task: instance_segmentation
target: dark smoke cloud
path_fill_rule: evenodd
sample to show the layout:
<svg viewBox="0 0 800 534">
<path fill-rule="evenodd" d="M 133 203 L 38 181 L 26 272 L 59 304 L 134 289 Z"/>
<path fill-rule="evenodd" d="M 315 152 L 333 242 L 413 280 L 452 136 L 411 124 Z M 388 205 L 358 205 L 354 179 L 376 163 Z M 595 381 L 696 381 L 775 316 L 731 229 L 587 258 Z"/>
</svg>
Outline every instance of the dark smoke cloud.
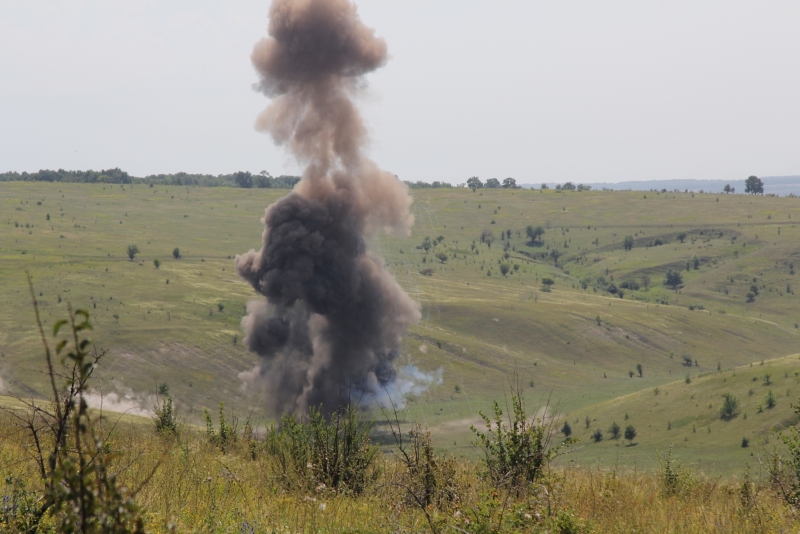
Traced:
<svg viewBox="0 0 800 534">
<path fill-rule="evenodd" d="M 412 200 L 405 185 L 364 156 L 363 148 L 368 140 L 364 123 L 353 102 L 366 74 L 386 63 L 387 44 L 361 22 L 355 6 L 346 0 L 274 0 L 270 9 L 269 37 L 256 44 L 251 59 L 261 79 L 256 87 L 273 100 L 257 119 L 256 128 L 270 134 L 276 143 L 285 146 L 306 168 L 293 192 L 266 208 L 264 220 L 263 248 L 236 257 L 236 265 L 239 275 L 266 298 L 249 304 L 243 323 L 247 348 L 263 357 L 260 366 L 242 377 L 251 383 L 264 386 L 277 412 L 301 412 L 321 405 L 327 414 L 348 403 L 378 397 L 395 382 L 394 360 L 398 357 L 401 340 L 410 325 L 420 319 L 419 309 L 386 270 L 383 261 L 369 250 L 366 239 L 381 229 L 407 235 L 414 220 L 409 213 Z"/>
</svg>

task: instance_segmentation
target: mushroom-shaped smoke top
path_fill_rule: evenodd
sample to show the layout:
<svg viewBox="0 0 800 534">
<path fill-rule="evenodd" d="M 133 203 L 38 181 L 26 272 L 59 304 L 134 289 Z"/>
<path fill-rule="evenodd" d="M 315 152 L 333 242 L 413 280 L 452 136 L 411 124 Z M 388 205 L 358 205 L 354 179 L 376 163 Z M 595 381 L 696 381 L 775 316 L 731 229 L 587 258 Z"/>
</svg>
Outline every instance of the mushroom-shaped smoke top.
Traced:
<svg viewBox="0 0 800 534">
<path fill-rule="evenodd" d="M 266 208 L 262 248 L 236 257 L 237 270 L 265 299 L 251 302 L 243 322 L 246 346 L 263 357 L 260 366 L 242 376 L 249 383 L 263 386 L 275 411 L 303 413 L 318 405 L 328 414 L 353 401 L 362 402 L 382 396 L 396 380 L 393 362 L 399 354 L 402 338 L 409 326 L 420 318 L 419 306 L 410 299 L 385 268 L 384 262 L 369 250 L 367 238 L 381 228 L 406 235 L 414 221 L 409 212 L 412 201 L 406 186 L 390 173 L 383 171 L 362 153 L 367 137 L 363 121 L 353 101 L 365 74 L 385 64 L 387 54 L 386 43 L 360 21 L 355 5 L 346 0 L 274 0 L 270 9 L 269 36 L 256 44 L 251 59 L 261 79 L 255 87 L 273 99 L 256 121 L 256 129 L 270 133 L 275 142 L 286 147 L 306 169 L 293 192 Z"/>
</svg>

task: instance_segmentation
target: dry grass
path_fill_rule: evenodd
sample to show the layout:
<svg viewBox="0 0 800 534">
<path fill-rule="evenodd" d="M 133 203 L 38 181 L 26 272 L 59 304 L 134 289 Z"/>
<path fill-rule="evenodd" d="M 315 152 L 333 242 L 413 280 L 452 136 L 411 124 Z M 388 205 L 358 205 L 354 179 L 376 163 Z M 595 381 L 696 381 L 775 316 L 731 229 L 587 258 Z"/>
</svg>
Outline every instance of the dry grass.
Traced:
<svg viewBox="0 0 800 534">
<path fill-rule="evenodd" d="M 712 532 L 798 532 L 800 523 L 794 511 L 785 505 L 769 486 L 740 481 L 726 484 L 685 474 L 673 492 L 668 492 L 658 474 L 609 471 L 598 469 L 555 469 L 521 495 L 495 491 L 479 475 L 480 465 L 466 458 L 457 459 L 450 486 L 457 491 L 454 499 L 423 511 L 410 500 L 402 482 L 403 466 L 392 453 L 379 457 L 377 477 L 361 496 L 340 494 L 321 487 L 308 491 L 286 491 L 276 471 L 277 465 L 259 444 L 255 448 L 243 442 L 225 455 L 207 443 L 203 434 L 186 429 L 180 439 L 159 437 L 147 422 L 122 422 L 111 432 L 110 447 L 122 453 L 117 463 L 121 479 L 132 489 L 158 464 L 156 475 L 137 494 L 136 501 L 146 512 L 148 532 L 429 532 Z M 0 465 L 5 476 L 18 476 L 28 481 L 30 489 L 37 489 L 37 479 L 29 459 L 30 445 L 5 418 L 0 431 Z"/>
</svg>

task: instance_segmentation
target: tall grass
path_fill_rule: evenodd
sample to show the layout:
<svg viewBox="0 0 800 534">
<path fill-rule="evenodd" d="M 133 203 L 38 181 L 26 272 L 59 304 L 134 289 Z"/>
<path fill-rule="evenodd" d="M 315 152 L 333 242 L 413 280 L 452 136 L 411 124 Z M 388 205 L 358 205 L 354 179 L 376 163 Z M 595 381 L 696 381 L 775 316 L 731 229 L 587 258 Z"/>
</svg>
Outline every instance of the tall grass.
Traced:
<svg viewBox="0 0 800 534">
<path fill-rule="evenodd" d="M 378 476 L 359 494 L 338 491 L 330 487 L 286 486 L 278 475 L 282 469 L 280 461 L 261 444 L 254 460 L 248 447 L 241 441 L 224 452 L 208 442 L 202 432 L 186 431 L 178 445 L 173 438 L 158 435 L 148 423 L 119 423 L 109 439 L 109 449 L 118 455 L 112 466 L 121 485 L 130 485 L 145 478 L 161 462 L 150 482 L 139 491 L 135 502 L 144 510 L 145 528 L 148 532 L 431 532 L 428 513 L 439 531 L 490 532 L 534 531 L 550 528 L 552 532 L 771 532 L 797 532 L 800 528 L 800 521 L 770 485 L 747 482 L 726 484 L 697 477 L 679 492 L 666 492 L 661 475 L 585 468 L 566 469 L 556 468 L 524 494 L 495 487 L 490 481 L 476 474 L 480 467 L 471 459 L 451 458 L 448 489 L 457 492 L 457 499 L 441 501 L 424 509 L 409 501 L 408 491 L 393 482 L 405 476 L 407 466 L 393 455 L 377 455 L 374 462 Z M 28 481 L 30 491 L 38 490 L 34 468 L 29 461 L 30 443 L 18 434 L 5 415 L 0 427 L 0 465 L 6 478 Z M 4 507 L 11 501 L 13 486 L 1 487 Z M 164 446 L 170 447 L 165 457 L 162 452 Z"/>
</svg>

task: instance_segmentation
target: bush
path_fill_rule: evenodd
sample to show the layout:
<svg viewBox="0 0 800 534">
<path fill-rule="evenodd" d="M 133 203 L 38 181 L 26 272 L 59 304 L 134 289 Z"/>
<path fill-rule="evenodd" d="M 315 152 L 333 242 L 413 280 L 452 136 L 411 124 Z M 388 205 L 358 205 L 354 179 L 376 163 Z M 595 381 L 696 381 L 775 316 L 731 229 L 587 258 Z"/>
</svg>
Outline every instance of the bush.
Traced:
<svg viewBox="0 0 800 534">
<path fill-rule="evenodd" d="M 154 417 L 153 417 L 157 433 L 164 435 L 178 435 L 179 423 L 177 415 L 177 411 L 174 407 L 173 402 L 173 397 L 169 394 L 168 387 L 164 387 L 161 394 L 164 395 L 163 400 L 160 396 L 157 398 L 156 405 L 153 409 Z"/>
<path fill-rule="evenodd" d="M 21 411 L 2 408 L 18 422 L 31 439 L 30 453 L 42 482 L 30 491 L 26 483 L 12 476 L 6 478 L 6 486 L 11 489 L 11 495 L 5 495 L 0 513 L 0 532 L 39 532 L 44 523 L 47 531 L 93 533 L 144 533 L 144 524 L 140 510 L 133 500 L 135 495 L 117 482 L 117 469 L 111 469 L 115 454 L 110 452 L 109 436 L 100 434 L 97 429 L 98 418 L 91 416 L 85 396 L 89 382 L 96 367 L 106 353 L 102 351 L 87 352 L 90 340 L 81 338 L 81 333 L 92 329 L 87 310 L 69 310 L 69 319 L 55 322 L 52 336 L 57 337 L 62 327 L 67 326 L 70 331 L 55 347 L 55 355 L 60 356 L 63 368 L 57 371 L 41 324 L 33 287 L 29 276 L 28 281 L 39 331 L 44 349 L 52 396 L 50 405 L 17 398 L 27 408 Z M 60 388 L 55 384 L 63 378 L 66 383 Z"/>
<path fill-rule="evenodd" d="M 600 429 L 596 429 L 592 434 L 592 438 L 595 443 L 600 443 L 603 439 L 603 434 L 601 430 Z"/>
<path fill-rule="evenodd" d="M 776 402 L 775 398 L 771 389 L 770 388 L 767 395 L 765 400 L 765 404 L 768 409 L 771 409 L 775 407 L 776 403 Z"/>
<path fill-rule="evenodd" d="M 224 403 L 220 401 L 219 412 L 219 429 L 215 431 L 210 413 L 208 409 L 204 409 L 204 413 L 206 425 L 206 436 L 209 443 L 219 448 L 224 453 L 230 446 L 236 442 L 238 430 L 238 421 L 234 416 L 232 424 L 227 422 L 224 411 Z"/>
<path fill-rule="evenodd" d="M 181 258 L 181 254 L 179 248 L 177 247 L 175 247 L 172 252 L 174 259 L 179 259 Z"/>
<path fill-rule="evenodd" d="M 281 419 L 280 429 L 269 428 L 265 441 L 267 453 L 275 458 L 279 467 L 277 475 L 281 483 L 288 489 L 307 490 L 317 488 L 327 488 L 347 493 L 357 494 L 362 492 L 377 473 L 373 468 L 377 451 L 371 444 L 369 436 L 371 425 L 361 425 L 356 408 L 350 406 L 334 414 L 327 422 L 320 410 L 312 408 L 306 422 L 299 422 L 294 416 L 286 415 Z"/>
<path fill-rule="evenodd" d="M 636 281 L 628 280 L 622 282 L 619 287 L 622 288 L 632 290 L 638 290 L 640 289 L 640 285 Z"/>
<path fill-rule="evenodd" d="M 547 419 L 545 414 L 541 419 L 529 420 L 526 414 L 524 404 L 519 387 L 512 387 L 511 403 L 513 414 L 509 414 L 507 424 L 503 418 L 503 412 L 498 403 L 494 402 L 494 421 L 484 414 L 479 412 L 487 430 L 483 432 L 471 427 L 477 438 L 475 444 L 483 450 L 484 476 L 492 482 L 494 486 L 521 490 L 528 484 L 542 477 L 551 460 L 557 455 L 561 446 L 550 447 L 550 439 L 554 432 L 553 426 L 554 418 Z M 547 414 L 547 405 L 542 413 Z"/>
<path fill-rule="evenodd" d="M 568 422 L 569 421 L 565 421 L 564 424 L 561 429 L 561 433 L 567 438 L 571 437 L 572 431 L 571 427 Z"/>
<path fill-rule="evenodd" d="M 732 395 L 726 392 L 723 396 L 723 401 L 722 405 L 719 410 L 720 418 L 727 421 L 733 418 L 737 414 L 738 410 L 739 403 L 737 399 Z"/>
<path fill-rule="evenodd" d="M 632 446 L 633 443 L 634 438 L 635 439 L 637 435 L 637 431 L 636 430 L 632 425 L 628 425 L 625 430 L 624 434 L 624 438 L 629 441 L 629 442 Z"/>
<path fill-rule="evenodd" d="M 690 472 L 682 469 L 680 462 L 673 460 L 671 456 L 672 450 L 672 444 L 664 458 L 658 455 L 661 471 L 661 478 L 663 490 L 666 495 L 674 495 L 692 487 L 693 481 Z"/>
<path fill-rule="evenodd" d="M 395 412 L 395 421 L 389 421 L 393 437 L 397 446 L 400 468 L 393 483 L 405 490 L 407 503 L 419 507 L 434 527 L 433 522 L 427 510 L 432 507 L 442 510 L 459 501 L 459 490 L 456 480 L 456 464 L 453 458 L 437 456 L 433 448 L 430 433 L 427 429 L 423 430 L 419 425 L 415 425 L 405 438 L 401 430 L 399 420 Z"/>
<path fill-rule="evenodd" d="M 783 499 L 790 505 L 796 508 L 800 508 L 800 433 L 796 426 L 788 426 L 788 434 L 778 433 L 785 449 L 786 457 L 777 448 L 769 455 L 768 472 L 773 484 Z M 800 405 L 792 405 L 796 417 L 800 417 Z"/>
</svg>

